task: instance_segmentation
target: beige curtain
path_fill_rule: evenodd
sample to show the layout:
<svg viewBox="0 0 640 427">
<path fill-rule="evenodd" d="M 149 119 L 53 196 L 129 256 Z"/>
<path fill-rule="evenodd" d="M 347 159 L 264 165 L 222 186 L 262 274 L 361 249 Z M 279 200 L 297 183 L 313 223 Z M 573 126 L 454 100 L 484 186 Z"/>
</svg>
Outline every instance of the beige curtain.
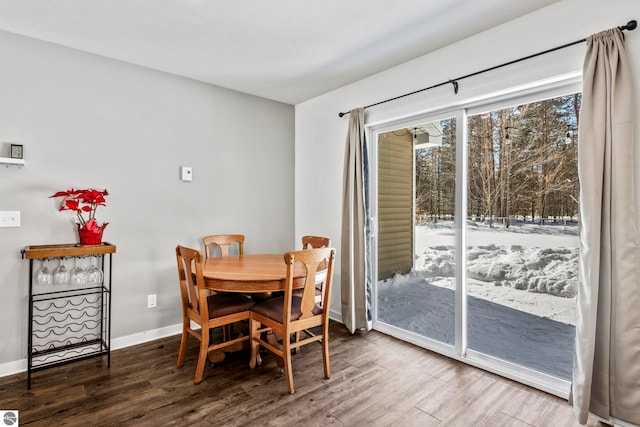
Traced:
<svg viewBox="0 0 640 427">
<path fill-rule="evenodd" d="M 584 65 L 582 104 L 579 128 L 579 160 L 581 232 L 580 237 L 579 285 L 576 323 L 576 343 L 573 378 L 573 406 L 581 424 L 586 423 L 589 411 L 606 420 L 616 419 L 640 425 L 640 249 L 636 224 L 636 210 L 634 180 L 634 89 L 622 33 L 617 29 L 611 29 L 587 38 L 587 52 Z"/>
<path fill-rule="evenodd" d="M 353 333 L 359 329 L 371 330 L 370 293 L 367 266 L 367 203 L 366 190 L 367 176 L 366 169 L 368 165 L 365 136 L 364 115 L 364 108 L 351 110 L 346 143 L 343 198 L 341 252 L 341 305 L 343 324 Z"/>
</svg>

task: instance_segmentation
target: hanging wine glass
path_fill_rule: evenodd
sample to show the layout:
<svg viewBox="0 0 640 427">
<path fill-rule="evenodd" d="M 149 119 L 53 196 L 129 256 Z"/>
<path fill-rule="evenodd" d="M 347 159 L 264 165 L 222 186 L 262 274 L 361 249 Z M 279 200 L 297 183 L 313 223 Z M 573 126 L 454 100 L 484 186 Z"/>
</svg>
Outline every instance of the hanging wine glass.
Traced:
<svg viewBox="0 0 640 427">
<path fill-rule="evenodd" d="M 87 283 L 87 276 L 86 272 L 80 265 L 80 259 L 76 258 L 74 267 L 70 273 L 70 281 L 72 285 L 77 286 L 85 286 Z"/>
<path fill-rule="evenodd" d="M 40 270 L 38 272 L 36 276 L 36 281 L 39 285 L 46 286 L 51 285 L 53 280 L 53 278 L 52 274 L 46 264 L 47 259 L 42 260 L 42 266 Z"/>
<path fill-rule="evenodd" d="M 94 265 L 93 266 L 93 261 L 94 257 L 90 257 L 90 266 L 85 270 L 87 277 L 88 284 L 93 285 L 98 285 L 102 284 L 103 280 L 103 271 Z"/>
<path fill-rule="evenodd" d="M 53 285 L 67 285 L 69 282 L 70 275 L 69 271 L 64 264 L 64 258 L 60 258 L 60 264 L 57 269 L 53 273 Z"/>
</svg>

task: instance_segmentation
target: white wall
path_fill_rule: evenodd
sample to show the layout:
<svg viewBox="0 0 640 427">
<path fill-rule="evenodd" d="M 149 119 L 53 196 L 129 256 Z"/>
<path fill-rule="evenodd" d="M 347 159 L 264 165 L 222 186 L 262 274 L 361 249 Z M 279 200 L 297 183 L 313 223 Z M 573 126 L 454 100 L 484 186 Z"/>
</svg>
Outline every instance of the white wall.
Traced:
<svg viewBox="0 0 640 427">
<path fill-rule="evenodd" d="M 0 33 L 0 157 L 8 157 L 8 142 L 24 144 L 26 164 L 23 168 L 0 166 L 0 210 L 21 210 L 22 227 L 0 229 L 0 364 L 26 359 L 28 300 L 28 261 L 20 259 L 20 250 L 29 245 L 77 242 L 70 212 L 57 212 L 58 200 L 47 198 L 55 192 L 72 187 L 108 188 L 107 206 L 98 209 L 98 219 L 109 222 L 103 239 L 118 246 L 114 257 L 112 339 L 172 325 L 181 322 L 180 301 L 174 250 L 178 243 L 201 248 L 201 237 L 207 234 L 237 232 L 246 234 L 246 252 L 284 252 L 294 245 L 293 183 L 294 107 L 7 33 Z M 179 181 L 179 166 L 193 166 L 193 182 Z M 147 294 L 157 293 L 158 308 L 146 309 Z"/>
<path fill-rule="evenodd" d="M 296 105 L 295 158 L 296 191 L 295 196 L 296 240 L 306 233 L 316 233 L 329 236 L 340 251 L 342 187 L 342 173 L 348 117 L 338 118 L 338 112 L 370 104 L 429 86 L 580 39 L 603 30 L 625 24 L 632 19 L 640 20 L 640 3 L 636 0 L 563 0 L 538 11 L 404 64 L 303 103 Z M 521 85 L 582 70 L 586 43 L 581 43 L 573 47 L 461 81 L 459 94 L 455 95 L 449 85 L 366 110 L 365 119 L 368 125 L 424 111 L 471 102 L 476 97 Z M 640 30 L 626 33 L 627 46 L 636 78 L 636 99 L 640 100 Z M 340 265 L 335 269 L 338 273 L 332 295 L 332 311 L 340 311 Z M 640 142 L 636 128 L 636 141 Z M 640 168 L 640 154 L 637 163 Z"/>
</svg>

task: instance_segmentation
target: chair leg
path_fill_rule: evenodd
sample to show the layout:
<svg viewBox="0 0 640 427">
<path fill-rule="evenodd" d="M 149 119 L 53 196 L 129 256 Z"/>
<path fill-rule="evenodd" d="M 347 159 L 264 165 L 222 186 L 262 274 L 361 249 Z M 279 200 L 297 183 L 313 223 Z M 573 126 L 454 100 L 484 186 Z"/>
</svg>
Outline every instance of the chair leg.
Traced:
<svg viewBox="0 0 640 427">
<path fill-rule="evenodd" d="M 201 332 L 200 343 L 200 347 L 197 365 L 195 375 L 193 380 L 194 384 L 198 384 L 202 381 L 203 377 L 204 369 L 208 354 L 207 350 L 209 345 L 209 331 L 206 327 L 202 327 Z"/>
<path fill-rule="evenodd" d="M 295 334 L 295 341 L 297 344 L 300 340 L 300 331 L 297 331 Z M 296 354 L 299 352 L 300 347 L 297 347 L 293 349 L 293 353 Z"/>
<path fill-rule="evenodd" d="M 183 325 L 181 340 L 177 362 L 177 367 L 180 368 L 184 365 L 184 361 L 188 339 L 187 325 Z"/>
<path fill-rule="evenodd" d="M 330 378 L 330 370 L 329 347 L 328 326 L 323 326 L 322 349 L 323 355 L 324 375 L 326 379 Z"/>
<path fill-rule="evenodd" d="M 290 394 L 294 394 L 295 391 L 294 388 L 291 357 L 290 342 L 291 337 L 288 335 L 283 337 L 282 344 L 284 369 L 285 375 L 287 380 L 288 390 Z"/>
<path fill-rule="evenodd" d="M 259 352 L 259 343 L 257 340 L 260 323 L 254 319 L 250 319 L 250 338 L 249 338 L 251 350 L 250 368 L 253 369 L 258 365 L 262 363 Z"/>
</svg>

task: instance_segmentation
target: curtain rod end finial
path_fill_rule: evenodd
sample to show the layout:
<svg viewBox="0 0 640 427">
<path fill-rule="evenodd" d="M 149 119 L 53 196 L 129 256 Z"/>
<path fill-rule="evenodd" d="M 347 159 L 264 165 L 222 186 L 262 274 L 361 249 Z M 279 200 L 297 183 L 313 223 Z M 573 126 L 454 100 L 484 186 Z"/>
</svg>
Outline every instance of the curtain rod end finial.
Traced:
<svg viewBox="0 0 640 427">
<path fill-rule="evenodd" d="M 628 30 L 628 31 L 632 31 L 636 29 L 637 27 L 637 21 L 635 20 L 630 20 L 626 25 L 618 27 L 621 31 Z"/>
</svg>

